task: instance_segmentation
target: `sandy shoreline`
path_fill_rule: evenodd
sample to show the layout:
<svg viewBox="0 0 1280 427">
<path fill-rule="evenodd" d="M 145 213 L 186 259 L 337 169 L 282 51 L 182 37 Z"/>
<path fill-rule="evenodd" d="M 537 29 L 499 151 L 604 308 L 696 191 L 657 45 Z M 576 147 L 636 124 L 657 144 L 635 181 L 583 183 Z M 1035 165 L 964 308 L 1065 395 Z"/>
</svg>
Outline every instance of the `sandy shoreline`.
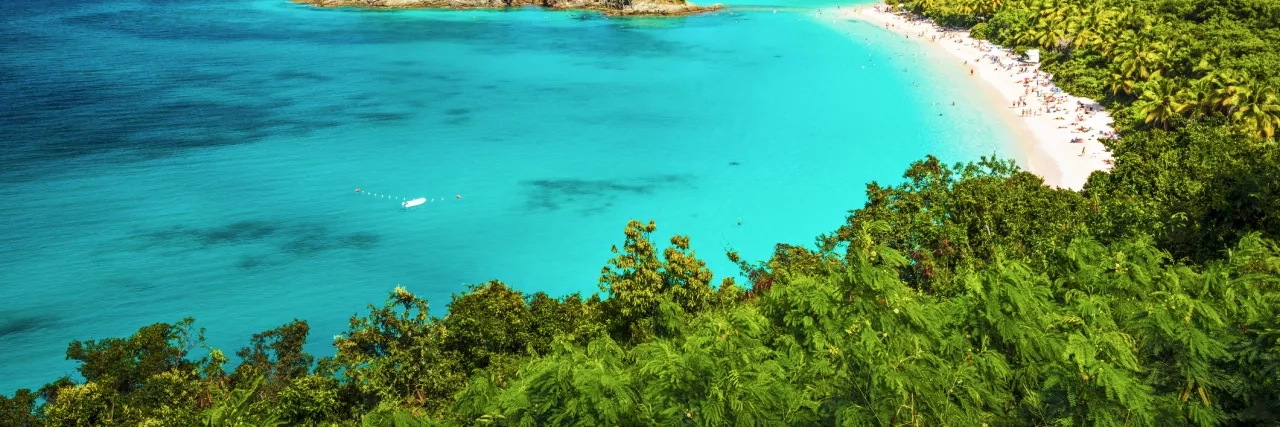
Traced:
<svg viewBox="0 0 1280 427">
<path fill-rule="evenodd" d="M 956 58 L 955 65 L 972 71 L 972 77 L 981 80 L 992 95 L 992 101 L 1001 103 L 995 110 L 1005 112 L 1001 118 L 1009 122 L 1020 137 L 1026 135 L 1021 145 L 1026 149 L 1028 169 L 1044 178 L 1047 185 L 1079 190 L 1093 171 L 1110 169 L 1111 155 L 1098 139 L 1113 132 L 1110 115 L 1093 100 L 1069 95 L 1052 85 L 1051 78 L 1044 73 L 1037 74 L 1035 64 L 1021 64 L 1012 53 L 988 42 L 972 39 L 964 31 L 944 31 L 926 20 L 911 21 L 906 16 L 882 11 L 873 6 L 825 9 L 820 14 L 865 21 L 908 38 L 941 48 Z M 1013 105 L 1020 100 L 1026 105 Z"/>
</svg>

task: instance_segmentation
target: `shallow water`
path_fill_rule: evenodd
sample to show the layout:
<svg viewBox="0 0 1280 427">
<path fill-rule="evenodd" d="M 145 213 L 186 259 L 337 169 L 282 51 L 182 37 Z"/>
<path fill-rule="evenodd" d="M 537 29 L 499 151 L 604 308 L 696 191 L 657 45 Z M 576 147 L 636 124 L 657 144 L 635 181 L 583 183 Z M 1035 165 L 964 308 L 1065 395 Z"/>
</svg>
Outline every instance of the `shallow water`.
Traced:
<svg viewBox="0 0 1280 427">
<path fill-rule="evenodd" d="M 830 21 L 813 15 L 812 4 L 768 5 L 678 19 L 606 19 L 578 12 L 482 12 L 317 10 L 277 0 L 0 1 L 0 132 L 5 147 L 0 156 L 0 357 L 0 392 L 36 386 L 75 370 L 62 356 L 69 340 L 123 336 L 149 323 L 195 317 L 214 345 L 231 354 L 255 333 L 299 317 L 312 323 L 311 352 L 330 355 L 329 338 L 368 303 L 381 303 L 396 284 L 430 298 L 437 314 L 464 284 L 500 279 L 522 290 L 559 294 L 596 291 L 596 277 L 629 218 L 658 221 L 657 239 L 686 233 L 719 277 L 737 274 L 722 253 L 734 247 L 748 259 L 764 259 L 778 242 L 804 244 L 840 225 L 847 211 L 861 206 L 866 182 L 896 182 L 910 162 L 931 153 L 951 162 L 997 152 L 1015 156 L 1009 131 L 981 110 L 950 107 L 978 103 L 974 90 L 948 84 L 956 73 L 930 66 L 919 49 L 867 24 Z M 404 211 L 400 198 L 429 197 L 427 205 Z"/>
</svg>

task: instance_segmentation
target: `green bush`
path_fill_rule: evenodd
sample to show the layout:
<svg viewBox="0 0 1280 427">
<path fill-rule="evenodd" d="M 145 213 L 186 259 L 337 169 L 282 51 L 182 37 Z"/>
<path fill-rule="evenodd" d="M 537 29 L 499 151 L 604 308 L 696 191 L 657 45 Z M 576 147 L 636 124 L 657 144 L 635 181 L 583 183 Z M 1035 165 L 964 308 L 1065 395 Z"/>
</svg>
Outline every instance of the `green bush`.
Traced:
<svg viewBox="0 0 1280 427">
<path fill-rule="evenodd" d="M 990 39 L 991 28 L 986 22 L 975 24 L 970 30 L 970 36 L 976 39 L 985 40 Z"/>
</svg>

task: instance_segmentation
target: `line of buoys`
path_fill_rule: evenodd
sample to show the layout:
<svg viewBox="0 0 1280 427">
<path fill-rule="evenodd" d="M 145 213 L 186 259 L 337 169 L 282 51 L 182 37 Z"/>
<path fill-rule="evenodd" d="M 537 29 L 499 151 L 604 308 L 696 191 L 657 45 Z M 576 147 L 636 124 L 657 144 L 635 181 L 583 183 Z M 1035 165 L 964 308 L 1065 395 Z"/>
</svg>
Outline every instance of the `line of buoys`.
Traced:
<svg viewBox="0 0 1280 427">
<path fill-rule="evenodd" d="M 362 190 L 360 187 L 355 188 L 355 193 L 362 195 L 367 195 L 375 197 L 388 198 L 392 199 L 399 198 L 403 201 L 407 201 L 411 199 L 407 197 L 400 197 L 383 194 L 374 193 Z M 461 200 L 462 198 L 460 194 L 456 194 L 455 197 L 456 200 Z M 442 196 L 438 198 L 442 201 L 446 200 L 447 198 Z M 433 203 L 436 199 L 432 198 L 428 200 Z"/>
</svg>

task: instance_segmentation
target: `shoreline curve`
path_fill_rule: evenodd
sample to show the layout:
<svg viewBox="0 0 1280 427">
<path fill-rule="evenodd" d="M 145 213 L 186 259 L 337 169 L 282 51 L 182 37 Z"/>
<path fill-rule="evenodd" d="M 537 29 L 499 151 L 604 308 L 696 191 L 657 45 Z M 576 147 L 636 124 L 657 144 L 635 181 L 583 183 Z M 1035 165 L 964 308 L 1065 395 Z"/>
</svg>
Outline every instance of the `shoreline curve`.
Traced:
<svg viewBox="0 0 1280 427">
<path fill-rule="evenodd" d="M 943 50 L 965 62 L 956 65 L 972 70 L 971 76 L 982 81 L 980 85 L 996 104 L 994 110 L 1007 112 L 998 115 L 1010 126 L 1024 151 L 1029 171 L 1041 176 L 1047 185 L 1079 191 L 1093 172 L 1110 170 L 1113 159 L 1109 151 L 1099 140 L 1115 135 L 1110 114 L 1093 100 L 1068 94 L 1052 84 L 1052 76 L 1042 72 L 1037 76 L 1038 64 L 1019 63 L 1010 50 L 983 40 L 974 39 L 966 32 L 939 28 L 932 21 L 922 18 L 910 19 L 904 14 L 885 11 L 883 3 L 871 6 L 853 5 L 821 10 L 841 18 L 854 19 L 873 24 L 882 29 Z M 1026 106 L 1013 106 L 1020 98 L 1025 100 Z M 1019 115 L 1024 110 L 1036 111 L 1033 115 Z M 1026 67 L 1026 72 L 1019 72 L 1018 67 Z M 1035 96 L 1036 88 L 1044 96 Z M 1044 102 L 1052 96 L 1052 102 Z M 1051 107 L 1058 108 L 1049 113 Z"/>
</svg>

